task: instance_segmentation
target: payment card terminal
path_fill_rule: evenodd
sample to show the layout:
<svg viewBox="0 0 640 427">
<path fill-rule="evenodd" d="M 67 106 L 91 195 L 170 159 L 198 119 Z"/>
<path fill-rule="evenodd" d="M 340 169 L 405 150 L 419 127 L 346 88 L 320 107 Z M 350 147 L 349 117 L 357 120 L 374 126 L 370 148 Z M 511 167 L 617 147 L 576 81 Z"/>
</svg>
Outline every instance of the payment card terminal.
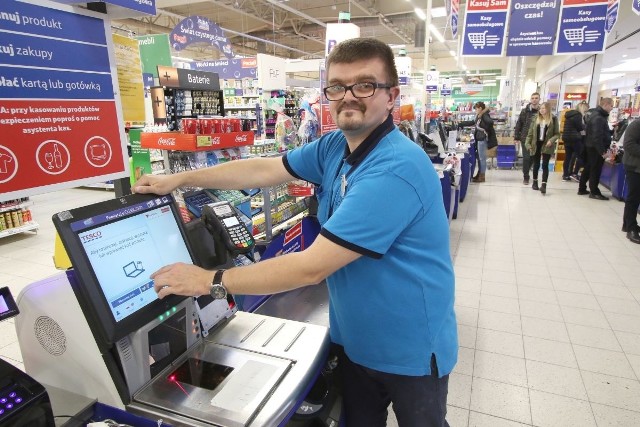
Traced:
<svg viewBox="0 0 640 427">
<path fill-rule="evenodd" d="M 252 235 L 228 201 L 221 201 L 205 205 L 202 210 L 202 218 L 207 228 L 214 236 L 219 235 L 228 251 L 234 256 L 250 252 L 254 246 L 255 242 Z"/>
</svg>

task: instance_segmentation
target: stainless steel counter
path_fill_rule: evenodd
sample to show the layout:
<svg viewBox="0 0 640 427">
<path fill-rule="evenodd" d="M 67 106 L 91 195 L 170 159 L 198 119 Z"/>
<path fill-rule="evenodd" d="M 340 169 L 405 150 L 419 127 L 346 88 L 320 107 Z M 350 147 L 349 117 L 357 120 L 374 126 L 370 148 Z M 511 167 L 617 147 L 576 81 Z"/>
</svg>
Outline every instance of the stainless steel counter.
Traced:
<svg viewBox="0 0 640 427">
<path fill-rule="evenodd" d="M 317 285 L 304 287 L 291 291 L 279 294 L 273 295 L 255 311 L 255 313 L 278 318 L 291 320 L 329 327 L 329 299 L 328 290 L 324 281 Z"/>
</svg>

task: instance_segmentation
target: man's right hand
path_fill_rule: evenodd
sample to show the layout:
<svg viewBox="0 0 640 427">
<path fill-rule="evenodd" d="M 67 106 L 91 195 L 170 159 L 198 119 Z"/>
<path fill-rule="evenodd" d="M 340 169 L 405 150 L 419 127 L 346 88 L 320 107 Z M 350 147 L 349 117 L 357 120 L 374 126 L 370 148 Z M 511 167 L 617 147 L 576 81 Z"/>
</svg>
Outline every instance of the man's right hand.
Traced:
<svg viewBox="0 0 640 427">
<path fill-rule="evenodd" d="M 146 194 L 150 193 L 154 194 L 163 195 L 168 194 L 181 185 L 177 176 L 178 175 L 143 175 L 134 185 L 131 189 L 133 193 Z"/>
</svg>

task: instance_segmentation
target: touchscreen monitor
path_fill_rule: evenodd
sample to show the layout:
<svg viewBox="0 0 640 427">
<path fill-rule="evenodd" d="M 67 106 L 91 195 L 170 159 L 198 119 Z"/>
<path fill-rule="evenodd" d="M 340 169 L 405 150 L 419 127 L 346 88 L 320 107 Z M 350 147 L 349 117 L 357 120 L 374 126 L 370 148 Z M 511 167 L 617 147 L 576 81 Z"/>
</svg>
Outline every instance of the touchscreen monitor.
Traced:
<svg viewBox="0 0 640 427">
<path fill-rule="evenodd" d="M 171 296 L 161 300 L 157 298 L 151 274 L 166 265 L 177 262 L 193 264 L 193 258 L 185 237 L 185 231 L 172 196 L 142 195 L 132 195 L 54 214 L 53 220 L 73 266 L 73 271 L 70 275 L 72 285 L 84 312 L 99 343 L 105 348 L 174 307 L 183 297 Z"/>
</svg>

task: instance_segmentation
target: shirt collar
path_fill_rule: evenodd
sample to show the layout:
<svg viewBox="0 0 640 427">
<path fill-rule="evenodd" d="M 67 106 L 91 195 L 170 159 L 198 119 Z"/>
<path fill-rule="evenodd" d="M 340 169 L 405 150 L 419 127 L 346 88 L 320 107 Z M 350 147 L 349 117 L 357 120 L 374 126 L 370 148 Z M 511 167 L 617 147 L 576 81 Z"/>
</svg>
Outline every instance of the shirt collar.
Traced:
<svg viewBox="0 0 640 427">
<path fill-rule="evenodd" d="M 348 144 L 345 144 L 345 155 L 344 153 L 345 162 L 353 167 L 362 162 L 371 151 L 375 148 L 382 138 L 394 129 L 393 117 L 390 113 L 385 121 L 373 130 L 351 154 Z"/>
</svg>

